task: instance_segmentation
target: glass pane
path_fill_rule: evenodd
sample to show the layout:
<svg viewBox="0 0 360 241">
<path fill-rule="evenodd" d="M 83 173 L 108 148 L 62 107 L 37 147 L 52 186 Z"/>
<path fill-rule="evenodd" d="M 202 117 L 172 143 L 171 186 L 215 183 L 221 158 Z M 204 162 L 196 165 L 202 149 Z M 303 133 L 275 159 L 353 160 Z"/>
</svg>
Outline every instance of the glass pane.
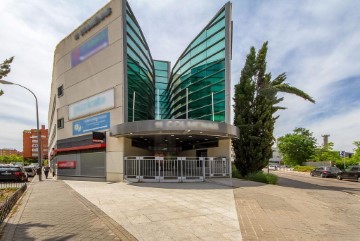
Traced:
<svg viewBox="0 0 360 241">
<path fill-rule="evenodd" d="M 155 70 L 156 69 L 167 69 L 168 67 L 168 62 L 158 61 L 154 61 Z"/>
<path fill-rule="evenodd" d="M 212 26 L 207 31 L 208 36 L 211 35 L 220 29 L 224 27 L 225 27 L 225 19 L 221 20 L 223 21 L 220 21 Z"/>
</svg>

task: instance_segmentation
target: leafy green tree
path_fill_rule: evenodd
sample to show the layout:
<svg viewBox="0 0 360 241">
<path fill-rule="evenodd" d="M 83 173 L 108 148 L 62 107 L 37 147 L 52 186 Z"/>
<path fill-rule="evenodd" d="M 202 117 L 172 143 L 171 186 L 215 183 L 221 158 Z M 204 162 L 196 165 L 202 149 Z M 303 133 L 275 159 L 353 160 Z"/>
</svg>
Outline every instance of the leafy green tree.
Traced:
<svg viewBox="0 0 360 241">
<path fill-rule="evenodd" d="M 315 153 L 313 157 L 314 160 L 317 161 L 331 161 L 335 163 L 337 161 L 341 159 L 341 158 L 338 151 L 334 151 L 333 149 L 334 143 L 331 142 L 326 145 L 320 146 L 315 149 Z"/>
<path fill-rule="evenodd" d="M 352 143 L 357 147 L 355 148 L 354 149 L 354 154 L 350 157 L 352 158 L 346 157 L 339 157 L 338 161 L 337 159 L 335 163 L 335 164 L 338 168 L 342 169 L 347 168 L 354 165 L 360 165 L 360 141 L 356 141 Z"/>
<path fill-rule="evenodd" d="M 0 64 L 0 80 L 1 80 L 9 74 L 11 70 L 11 66 L 10 68 L 12 62 L 14 58 L 15 57 L 10 57 L 12 58 L 6 59 L 4 60 L 2 64 Z M 4 93 L 3 90 L 0 89 L 0 96 Z"/>
<path fill-rule="evenodd" d="M 310 131 L 304 128 L 295 128 L 293 133 L 284 135 L 278 139 L 278 144 L 279 152 L 282 154 L 285 164 L 290 165 L 300 165 L 304 162 L 310 159 L 315 153 L 316 144 L 316 140 L 313 135 Z"/>
<path fill-rule="evenodd" d="M 255 48 L 251 47 L 241 74 L 239 83 L 235 86 L 234 109 L 234 125 L 238 126 L 240 130 L 240 138 L 233 141 L 233 145 L 235 154 L 235 163 L 236 167 L 243 176 L 253 172 L 257 172 L 267 165 L 272 155 L 272 146 L 274 142 L 273 132 L 275 123 L 278 116 L 273 116 L 277 111 L 284 108 L 277 105 L 284 99 L 277 97 L 278 92 L 284 92 L 294 94 L 299 96 L 314 103 L 315 101 L 308 95 L 302 91 L 283 82 L 287 79 L 285 72 L 272 80 L 271 73 L 266 73 L 266 66 L 267 42 L 265 42 L 257 54 Z"/>
<path fill-rule="evenodd" d="M 5 156 L 0 156 L 0 163 L 8 164 L 10 163 L 14 163 L 18 162 L 19 163 L 23 163 L 24 161 L 23 157 L 22 156 L 14 155 L 3 155 Z"/>
<path fill-rule="evenodd" d="M 354 153 L 351 158 L 355 163 L 360 164 L 360 141 L 356 141 L 352 143 L 357 147 L 355 148 L 354 149 Z"/>
<path fill-rule="evenodd" d="M 343 158 L 339 157 L 335 164 L 338 168 L 342 169 L 347 168 L 354 165 L 360 165 L 360 141 L 356 141 L 352 143 L 357 147 L 355 148 L 354 149 L 354 154 L 350 157 L 352 158 L 347 157 Z"/>
<path fill-rule="evenodd" d="M 350 166 L 359 165 L 359 162 L 354 159 L 351 157 L 352 158 L 347 157 L 339 159 L 335 163 L 336 167 L 338 167 L 340 169 L 346 169 L 350 167 Z M 345 168 L 344 166 L 345 163 Z"/>
</svg>

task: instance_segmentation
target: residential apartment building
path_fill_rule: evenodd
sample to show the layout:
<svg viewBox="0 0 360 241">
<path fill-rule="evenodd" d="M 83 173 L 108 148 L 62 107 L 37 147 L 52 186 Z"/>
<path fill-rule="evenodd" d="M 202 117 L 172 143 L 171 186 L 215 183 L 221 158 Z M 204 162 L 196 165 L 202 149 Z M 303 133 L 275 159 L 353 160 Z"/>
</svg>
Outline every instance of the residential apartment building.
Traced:
<svg viewBox="0 0 360 241">
<path fill-rule="evenodd" d="M 2 149 L 0 149 L 0 156 L 16 155 L 20 155 L 23 154 L 15 149 L 12 149 L 4 148 Z"/>
<path fill-rule="evenodd" d="M 39 146 L 38 140 L 37 129 L 33 129 L 29 130 L 24 130 L 23 133 L 23 157 L 26 158 L 37 159 L 39 155 L 38 152 L 38 144 Z M 45 129 L 45 125 L 42 125 L 40 130 L 41 144 L 42 159 L 47 159 L 48 157 L 48 129 Z"/>
</svg>

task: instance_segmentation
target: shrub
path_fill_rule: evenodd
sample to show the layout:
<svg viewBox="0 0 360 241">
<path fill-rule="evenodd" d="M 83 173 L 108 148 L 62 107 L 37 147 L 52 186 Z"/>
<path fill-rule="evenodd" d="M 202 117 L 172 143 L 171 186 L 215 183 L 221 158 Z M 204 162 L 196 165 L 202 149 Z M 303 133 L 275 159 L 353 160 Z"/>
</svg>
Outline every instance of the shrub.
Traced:
<svg viewBox="0 0 360 241">
<path fill-rule="evenodd" d="M 240 173 L 237 169 L 234 163 L 232 165 L 232 177 L 234 178 L 243 179 L 243 178 Z"/>
<path fill-rule="evenodd" d="M 316 167 L 310 166 L 294 166 L 293 170 L 295 171 L 302 172 L 309 172 L 315 168 Z"/>
<path fill-rule="evenodd" d="M 267 174 L 261 171 L 260 171 L 256 173 L 251 173 L 246 176 L 245 179 L 253 181 L 265 183 L 270 184 L 277 184 L 278 180 L 278 177 L 276 175 L 272 174 Z"/>
<path fill-rule="evenodd" d="M 250 173 L 244 177 L 240 174 L 240 172 L 236 169 L 235 165 L 232 165 L 232 177 L 235 178 L 248 180 L 265 183 L 270 184 L 277 184 L 278 180 L 278 178 L 276 175 L 272 174 L 267 174 L 262 171 L 260 171 L 256 173 Z"/>
<path fill-rule="evenodd" d="M 345 158 L 345 169 L 350 167 L 351 166 L 355 165 L 359 165 L 359 164 L 355 159 L 351 158 Z M 338 167 L 338 168 L 343 170 L 344 168 L 344 159 L 340 159 L 342 160 L 337 160 L 335 163 L 336 167 Z"/>
</svg>

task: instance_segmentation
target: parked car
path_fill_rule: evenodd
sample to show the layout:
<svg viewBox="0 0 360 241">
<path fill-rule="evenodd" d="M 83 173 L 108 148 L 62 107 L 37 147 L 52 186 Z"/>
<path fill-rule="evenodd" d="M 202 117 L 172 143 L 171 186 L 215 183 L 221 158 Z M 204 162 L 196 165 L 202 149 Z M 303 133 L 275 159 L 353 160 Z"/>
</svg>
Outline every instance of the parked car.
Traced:
<svg viewBox="0 0 360 241">
<path fill-rule="evenodd" d="M 269 165 L 269 170 L 278 170 L 279 168 L 279 166 L 275 165 Z"/>
<path fill-rule="evenodd" d="M 353 179 L 358 181 L 359 183 L 360 181 L 360 166 L 351 166 L 350 168 L 344 171 L 340 171 L 337 175 L 337 179 L 341 180 L 344 179 Z"/>
<path fill-rule="evenodd" d="M 23 182 L 28 181 L 28 177 L 27 173 L 23 167 L 22 166 L 6 165 L 0 165 L 0 180 L 13 181 L 21 181 Z"/>
<path fill-rule="evenodd" d="M 321 166 L 322 167 L 318 167 L 311 171 L 310 174 L 312 176 L 319 176 L 323 178 L 332 177 L 336 177 L 338 172 L 342 171 L 338 168 L 337 167 Z"/>
<path fill-rule="evenodd" d="M 36 171 L 35 167 L 31 166 L 25 166 L 24 168 L 27 173 L 28 177 L 34 177 L 36 175 Z"/>
</svg>

